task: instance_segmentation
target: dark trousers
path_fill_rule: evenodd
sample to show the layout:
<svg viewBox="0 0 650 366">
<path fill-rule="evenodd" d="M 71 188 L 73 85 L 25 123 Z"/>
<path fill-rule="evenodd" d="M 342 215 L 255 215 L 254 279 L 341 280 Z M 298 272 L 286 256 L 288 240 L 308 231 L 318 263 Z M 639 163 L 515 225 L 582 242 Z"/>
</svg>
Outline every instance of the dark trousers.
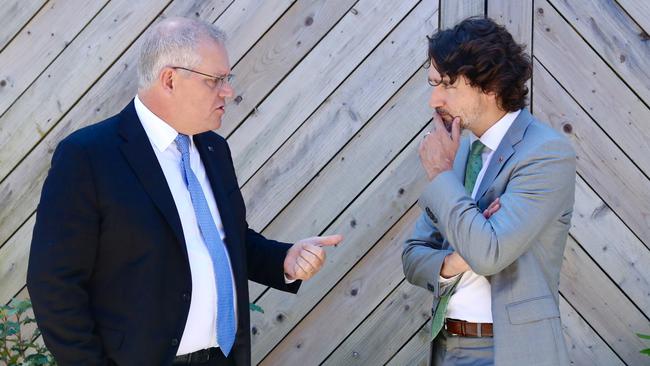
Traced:
<svg viewBox="0 0 650 366">
<path fill-rule="evenodd" d="M 434 340 L 431 348 L 430 365 L 437 366 L 490 366 L 494 365 L 494 346 L 492 337 L 462 337 L 450 334 L 444 328 Z"/>
</svg>

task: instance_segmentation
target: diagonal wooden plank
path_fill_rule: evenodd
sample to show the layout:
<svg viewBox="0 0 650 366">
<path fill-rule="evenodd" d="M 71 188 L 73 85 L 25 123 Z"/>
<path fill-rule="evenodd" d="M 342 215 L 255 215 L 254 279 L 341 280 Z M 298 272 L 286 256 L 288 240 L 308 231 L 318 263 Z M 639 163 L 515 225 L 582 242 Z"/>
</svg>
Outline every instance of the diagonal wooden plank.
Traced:
<svg viewBox="0 0 650 366">
<path fill-rule="evenodd" d="M 479 16 L 484 15 L 485 9 L 485 0 L 440 0 L 440 28 L 443 29 L 451 28 L 464 19 L 471 16 Z"/>
<path fill-rule="evenodd" d="M 336 216 L 398 153 L 427 122 L 432 113 L 425 102 L 430 90 L 426 81 L 426 70 L 421 69 L 364 127 L 316 176 L 279 214 L 264 231 L 265 235 L 290 242 L 322 231 Z M 260 208 L 249 201 L 249 223 L 256 228 L 264 228 L 277 213 L 264 210 L 268 215 L 257 215 L 255 211 Z M 266 288 L 249 281 L 249 291 L 251 299 L 256 299 Z M 400 121 L 399 128 L 395 129 L 395 121 Z M 273 189 L 282 189 L 271 182 Z M 275 205 L 274 200 L 267 201 L 269 205 Z M 279 174 L 271 179 L 282 179 Z M 356 156 L 365 156 L 364 159 L 355 159 Z M 385 133 L 392 129 L 396 130 L 390 134 Z M 373 151 L 369 156 L 366 151 Z M 334 195 L 337 199 L 331 200 Z"/>
<path fill-rule="evenodd" d="M 250 225 L 258 230 L 264 228 L 275 215 L 287 204 L 339 149 L 343 145 L 366 124 L 379 106 L 400 86 L 403 79 L 407 77 L 419 67 L 419 62 L 412 62 L 425 45 L 416 34 L 436 26 L 429 23 L 435 20 L 435 9 L 431 3 L 423 3 L 422 8 L 415 12 L 412 19 L 399 26 L 388 37 L 328 99 L 328 103 L 321 106 L 296 133 L 289 138 L 283 145 L 242 188 L 248 214 L 247 218 Z M 376 139 L 369 139 L 369 144 L 364 149 L 379 153 L 391 145 L 397 150 L 422 126 L 408 123 L 394 138 L 380 144 Z M 426 100 L 427 86 L 421 82 L 427 77 L 422 70 L 416 77 L 417 81 L 410 81 L 406 89 L 415 88 L 423 93 L 411 100 Z M 255 299 L 267 288 L 249 281 L 249 297 Z M 368 83 L 369 78 L 378 84 L 369 88 Z M 421 102 L 416 110 L 426 109 L 425 104 Z M 379 118 L 385 123 L 390 123 L 385 118 Z M 391 128 L 387 124 L 383 129 Z M 409 130 L 415 126 L 417 130 Z"/>
<path fill-rule="evenodd" d="M 426 35 L 429 29 L 433 29 L 437 25 L 429 23 L 437 18 L 436 8 L 429 2 L 423 2 L 410 16 L 401 23 L 330 97 L 327 102 L 315 111 L 297 132 L 288 139 L 283 145 L 241 189 L 247 205 L 248 221 L 252 227 L 262 229 L 292 199 L 342 147 L 359 132 L 386 102 L 421 66 L 419 62 L 415 62 L 426 48 Z M 418 102 L 425 106 L 427 88 L 423 83 L 425 71 L 421 71 L 404 86 L 405 92 L 414 93 L 421 91 Z M 406 123 L 397 134 L 410 137 L 422 126 Z M 394 139 L 395 146 L 401 142 L 402 146 L 408 141 L 398 137 Z M 366 149 L 381 148 L 369 144 Z"/>
<path fill-rule="evenodd" d="M 234 67 L 233 72 L 238 75 L 233 84 L 236 92 L 235 103 L 230 104 L 218 132 L 223 136 L 229 136 L 265 97 L 286 75 L 339 20 L 350 8 L 356 0 L 334 0 L 330 1 L 306 0 L 294 4 L 272 29 L 267 32 L 250 52 Z"/>
<path fill-rule="evenodd" d="M 405 365 L 414 366 L 429 366 L 430 343 L 429 340 L 431 332 L 430 321 L 430 316 L 421 327 L 412 337 L 386 364 L 388 366 L 401 366 Z"/>
<path fill-rule="evenodd" d="M 0 52 L 2 52 L 7 45 L 12 39 L 39 10 L 47 0 L 4 0 L 2 12 L 0 12 L 0 22 L 3 26 L 0 29 Z"/>
<path fill-rule="evenodd" d="M 390 100 L 367 127 L 360 131 L 351 142 L 347 145 L 332 159 L 327 168 L 321 171 L 268 226 L 264 231 L 271 237 L 278 237 L 284 240 L 294 240 L 315 232 L 319 232 L 333 220 L 347 202 L 352 201 L 368 182 L 372 181 L 381 170 L 419 130 L 423 128 L 430 119 L 431 111 L 425 102 L 430 90 L 425 82 L 426 70 L 421 70 L 405 87 L 403 91 Z M 305 213 L 318 213 L 303 220 L 295 220 Z M 402 187 L 401 194 L 407 193 L 407 187 Z M 330 198 L 336 196 L 336 201 Z M 409 133 L 403 134 L 404 129 Z M 401 121 L 398 125 L 394 121 Z"/>
<path fill-rule="evenodd" d="M 643 33 L 637 35 L 642 38 L 647 40 L 649 38 L 650 28 L 650 2 L 643 0 L 617 0 L 617 3 L 624 8 L 627 13 L 643 28 Z"/>
<path fill-rule="evenodd" d="M 647 356 L 638 353 L 645 346 L 635 333 L 650 334 L 650 322 L 626 297 L 607 276 L 591 259 L 572 237 L 568 238 L 560 279 L 560 291 L 568 302 L 579 312 L 584 319 L 623 360 L 627 364 L 640 365 L 647 361 Z"/>
<path fill-rule="evenodd" d="M 251 324 L 256 330 L 252 335 L 253 351 L 253 361 L 257 362 L 265 356 L 311 309 L 367 251 L 383 234 L 386 227 L 390 227 L 404 214 L 417 198 L 417 193 L 423 189 L 425 182 L 417 154 L 419 139 L 415 139 L 325 231 L 344 234 L 345 243 L 335 248 L 328 248 L 328 258 L 324 269 L 316 276 L 303 284 L 297 296 L 284 293 L 272 289 L 265 293 L 257 303 L 267 311 L 263 314 L 257 313 L 251 314 Z"/>
<path fill-rule="evenodd" d="M 572 222 L 571 234 L 597 263 L 646 315 L 650 318 L 650 265 L 650 251 L 642 243 L 595 193 L 582 178 L 577 177 L 575 204 Z"/>
<path fill-rule="evenodd" d="M 650 182 L 638 169 L 592 120 L 544 68 L 536 59 L 534 65 L 535 81 L 533 85 L 535 100 L 535 114 L 558 130 L 563 131 L 571 140 L 578 156 L 577 165 L 579 173 L 630 228 L 639 236 L 646 246 L 650 247 Z"/>
<path fill-rule="evenodd" d="M 29 219 L 8 241 L 4 246 L 0 247 L 0 303 L 4 303 L 17 293 L 21 288 L 25 286 L 29 252 L 29 246 L 32 236 L 32 231 L 35 221 L 35 213 Z"/>
<path fill-rule="evenodd" d="M 487 15 L 498 23 L 504 25 L 511 34 L 517 43 L 527 45 L 526 50 L 529 54 L 532 53 L 532 19 L 533 1 L 517 1 L 515 2 L 507 0 L 489 0 L 487 3 Z"/>
<path fill-rule="evenodd" d="M 108 0 L 53 0 L 41 9 L 38 13 L 0 54 L 0 81 L 0 101 L 0 116 L 4 113 L 8 108 L 50 63 L 60 54 L 77 35 L 95 16 L 104 6 Z"/>
<path fill-rule="evenodd" d="M 120 56 L 133 40 L 154 18 L 167 4 L 170 0 L 154 0 L 146 2 L 134 2 L 127 0 L 117 0 L 108 4 L 59 56 L 54 62 L 47 67 L 20 97 L 0 118 L 0 146 L 4 146 L 0 153 L 0 179 L 4 178 L 78 100 L 88 88 Z M 16 62 L 17 66 L 22 66 L 26 59 L 18 58 L 24 62 Z M 45 24 L 48 35 L 51 28 Z M 64 20 L 66 16 L 58 16 Z M 66 9 L 68 14 L 73 11 Z M 64 27 L 59 24 L 57 29 Z"/>
<path fill-rule="evenodd" d="M 431 297 L 428 292 L 410 284 L 404 280 L 369 316 L 326 360 L 322 365 L 378 365 L 386 363 L 421 325 L 430 317 L 431 307 Z"/>
<path fill-rule="evenodd" d="M 569 353 L 569 358 L 572 364 L 577 365 L 612 366 L 625 365 L 622 361 L 594 331 L 565 299 L 562 295 L 559 304 L 562 316 L 563 330 Z"/>
<path fill-rule="evenodd" d="M 650 110 L 643 103 L 572 29 L 548 3 L 541 1 L 536 3 L 536 8 L 534 13 L 535 29 L 534 36 L 535 56 L 578 102 L 610 137 L 615 141 L 646 175 L 650 175 L 650 159 L 647 159 L 647 153 L 650 149 Z"/>
<path fill-rule="evenodd" d="M 550 2 L 558 11 L 580 34 L 589 44 L 607 63 L 636 93 L 644 101 L 646 105 L 650 104 L 650 71 L 647 66 L 650 55 L 650 43 L 638 36 L 642 30 L 620 7 L 611 0 L 550 0 Z"/>
<path fill-rule="evenodd" d="M 415 221 L 421 212 L 418 207 L 412 207 L 381 239 L 327 295 L 274 349 L 263 361 L 262 365 L 320 364 L 371 311 L 383 301 L 386 296 L 404 279 L 401 263 L 401 254 L 404 241 L 411 235 Z"/>
<path fill-rule="evenodd" d="M 7 209 L 0 211 L 0 243 L 4 242 L 27 218 L 34 211 L 53 150 L 60 140 L 76 129 L 105 118 L 117 112 L 128 103 L 137 90 L 134 66 L 141 38 L 140 37 L 83 97 L 75 105 L 65 117 L 22 162 L 16 173 L 11 175 L 0 184 L 0 200 Z M 200 16 L 212 21 L 219 16 L 228 4 L 221 5 L 223 0 L 214 0 L 214 2 L 205 2 L 195 3 L 184 1 L 174 2 L 161 16 L 167 17 L 176 15 L 193 16 L 198 12 Z M 256 27 L 243 28 L 241 32 L 255 32 L 261 33 L 265 31 Z M 239 35 L 226 30 L 233 40 Z"/>
<path fill-rule="evenodd" d="M 296 0 L 278 0 L 274 1 L 254 0 L 242 0 L 233 2 L 219 18 L 216 24 L 221 28 L 228 31 L 226 42 L 226 46 L 230 60 L 240 60 L 246 53 L 258 40 L 262 34 L 271 27 L 274 23 Z M 251 28 L 257 29 L 257 31 L 251 31 Z M 231 39 L 230 35 L 237 35 Z"/>
<path fill-rule="evenodd" d="M 416 0 L 393 2 L 379 2 L 368 0 L 361 0 L 355 7 L 356 11 L 347 13 L 330 32 L 277 87 L 273 92 L 260 106 L 257 113 L 250 116 L 229 138 L 234 164 L 240 180 L 240 184 L 253 174 L 266 160 L 336 88 L 408 12 L 415 6 Z"/>
</svg>

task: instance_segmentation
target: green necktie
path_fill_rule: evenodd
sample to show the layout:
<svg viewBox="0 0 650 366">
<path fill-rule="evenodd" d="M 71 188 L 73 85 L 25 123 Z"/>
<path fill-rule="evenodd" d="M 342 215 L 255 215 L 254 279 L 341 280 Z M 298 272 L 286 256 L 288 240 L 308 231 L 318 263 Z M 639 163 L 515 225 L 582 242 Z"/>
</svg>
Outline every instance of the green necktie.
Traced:
<svg viewBox="0 0 650 366">
<path fill-rule="evenodd" d="M 472 144 L 466 167 L 464 184 L 467 194 L 471 195 L 473 190 L 479 173 L 482 167 L 482 153 L 485 147 L 485 145 L 478 139 L 472 143 Z M 462 276 L 461 274 L 452 285 L 451 289 L 446 295 L 441 296 L 433 316 L 431 326 L 431 340 L 432 342 L 444 326 L 448 304 L 453 293 Z"/>
<path fill-rule="evenodd" d="M 482 161 L 482 153 L 485 147 L 485 145 L 478 139 L 472 143 L 471 148 L 466 167 L 465 178 L 464 184 L 467 194 L 471 196 L 479 173 L 481 170 L 483 164 Z"/>
</svg>

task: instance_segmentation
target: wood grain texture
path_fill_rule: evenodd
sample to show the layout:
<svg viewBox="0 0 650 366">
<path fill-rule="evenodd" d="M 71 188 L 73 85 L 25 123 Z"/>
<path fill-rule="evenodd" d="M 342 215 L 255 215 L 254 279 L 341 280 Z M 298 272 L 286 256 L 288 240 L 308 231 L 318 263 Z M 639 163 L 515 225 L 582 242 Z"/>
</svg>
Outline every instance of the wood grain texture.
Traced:
<svg viewBox="0 0 650 366">
<path fill-rule="evenodd" d="M 607 63 L 626 84 L 644 101 L 646 105 L 650 104 L 650 70 L 647 65 L 650 58 L 650 43 L 638 35 L 643 31 L 613 0 L 550 0 L 550 2 L 581 36 Z"/>
<path fill-rule="evenodd" d="M 578 171 L 582 177 L 590 183 L 594 189 L 603 199 L 626 223 L 641 239 L 650 248 L 650 182 L 628 157 L 621 151 L 620 147 L 605 134 L 592 119 L 554 79 L 552 75 L 546 71 L 541 63 L 534 61 L 535 81 L 533 87 L 535 98 L 535 114 L 569 137 L 579 158 L 577 162 Z"/>
<path fill-rule="evenodd" d="M 0 53 L 7 45 L 39 10 L 46 2 L 48 0 L 4 0 L 0 14 L 0 24 L 3 24 L 0 28 Z"/>
<path fill-rule="evenodd" d="M 481 16 L 485 14 L 485 0 L 440 0 L 440 29 L 446 29 L 452 27 L 464 19 L 473 16 Z"/>
</svg>

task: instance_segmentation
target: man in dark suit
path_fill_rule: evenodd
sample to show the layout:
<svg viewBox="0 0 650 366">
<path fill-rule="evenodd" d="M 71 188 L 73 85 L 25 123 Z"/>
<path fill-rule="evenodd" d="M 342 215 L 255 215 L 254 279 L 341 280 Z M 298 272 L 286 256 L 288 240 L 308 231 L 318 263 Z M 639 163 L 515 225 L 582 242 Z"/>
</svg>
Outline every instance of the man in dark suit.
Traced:
<svg viewBox="0 0 650 366">
<path fill-rule="evenodd" d="M 154 25 L 144 38 L 138 69 L 139 91 L 134 100 L 119 114 L 97 124 L 76 131 L 61 142 L 55 151 L 39 204 L 30 255 L 27 282 L 37 321 L 46 344 L 60 365 L 168 365 L 173 364 L 250 365 L 250 356 L 248 279 L 295 294 L 301 281 L 312 277 L 325 262 L 323 247 L 341 242 L 340 235 L 304 239 L 292 245 L 269 240 L 248 227 L 244 203 L 238 185 L 227 141 L 210 131 L 219 128 L 226 98 L 233 97 L 230 70 L 223 33 L 211 24 L 191 19 L 173 18 Z"/>
</svg>

